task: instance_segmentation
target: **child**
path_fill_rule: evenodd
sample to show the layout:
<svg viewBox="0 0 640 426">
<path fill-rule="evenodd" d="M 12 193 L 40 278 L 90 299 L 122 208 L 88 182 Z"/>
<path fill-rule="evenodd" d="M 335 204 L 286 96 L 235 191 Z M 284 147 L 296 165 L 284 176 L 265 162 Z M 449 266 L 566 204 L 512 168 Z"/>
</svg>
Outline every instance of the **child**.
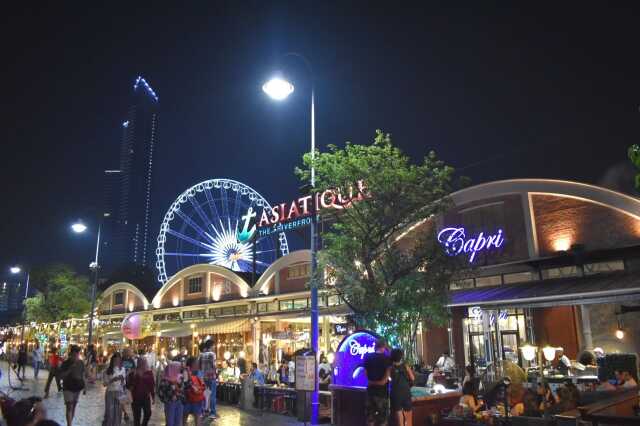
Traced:
<svg viewBox="0 0 640 426">
<path fill-rule="evenodd" d="M 205 385 L 202 379 L 198 375 L 199 366 L 197 358 L 193 357 L 189 357 L 186 362 L 188 378 L 185 385 L 186 399 L 184 405 L 184 424 L 187 424 L 189 414 L 193 414 L 196 426 L 200 426 L 203 409 L 203 401 L 205 401 Z"/>
</svg>

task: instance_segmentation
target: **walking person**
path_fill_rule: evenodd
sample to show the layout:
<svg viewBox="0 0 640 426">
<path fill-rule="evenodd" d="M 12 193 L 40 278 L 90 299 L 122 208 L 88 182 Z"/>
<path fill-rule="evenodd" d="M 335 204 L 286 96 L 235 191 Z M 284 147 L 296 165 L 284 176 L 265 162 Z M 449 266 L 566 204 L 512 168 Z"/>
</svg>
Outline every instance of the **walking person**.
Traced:
<svg viewBox="0 0 640 426">
<path fill-rule="evenodd" d="M 166 426 L 182 426 L 183 422 L 183 404 L 185 399 L 183 377 L 181 373 L 182 366 L 180 362 L 174 361 L 170 361 L 165 368 L 163 376 L 160 381 L 158 389 L 158 397 L 163 402 L 164 406 Z"/>
<path fill-rule="evenodd" d="M 125 375 L 125 370 L 122 365 L 122 359 L 119 353 L 115 351 L 110 360 L 109 365 L 104 374 L 103 381 L 106 388 L 105 397 L 105 410 L 103 426 L 120 426 L 122 422 L 122 409 L 120 401 L 124 393 Z"/>
<path fill-rule="evenodd" d="M 28 360 L 28 356 L 26 346 L 25 344 L 20 344 L 17 357 L 17 375 L 20 380 L 23 381 L 26 379 L 26 367 Z M 19 375 L 22 370 L 22 376 Z"/>
<path fill-rule="evenodd" d="M 72 426 L 76 408 L 80 393 L 85 387 L 84 376 L 85 378 L 85 370 L 84 363 L 79 359 L 80 351 L 80 347 L 76 345 L 71 345 L 69 349 L 69 357 L 61 364 L 59 374 L 63 384 L 64 398 L 66 410 L 66 416 L 67 426 Z"/>
<path fill-rule="evenodd" d="M 375 352 L 366 354 L 364 360 L 364 367 L 367 379 L 367 394 L 365 406 L 365 413 L 368 426 L 384 426 L 388 425 L 389 409 L 388 384 L 391 371 L 391 362 L 386 354 L 387 346 L 384 340 L 380 339 L 375 342 Z"/>
<path fill-rule="evenodd" d="M 90 344 L 87 348 L 86 353 L 86 363 L 88 382 L 94 384 L 96 379 L 97 365 L 97 355 L 94 344 Z"/>
<path fill-rule="evenodd" d="M 39 375 L 39 371 L 43 364 L 44 356 L 43 351 L 38 341 L 36 341 L 34 347 L 32 351 L 32 360 L 34 372 L 34 379 L 37 380 Z"/>
<path fill-rule="evenodd" d="M 127 388 L 131 391 L 132 397 L 132 407 L 134 422 L 134 426 L 147 426 L 151 415 L 151 408 L 155 401 L 155 382 L 153 373 L 148 366 L 146 357 L 139 357 L 135 370 L 129 373 L 127 380 Z M 143 416 L 141 421 L 141 413 Z"/>
<path fill-rule="evenodd" d="M 216 355 L 212 350 L 213 344 L 213 340 L 207 340 L 202 347 L 202 352 L 199 357 L 199 367 L 203 377 L 206 387 L 210 390 L 209 403 L 205 409 L 208 414 L 210 419 L 213 420 L 217 418 L 216 403 L 217 374 L 216 363 Z"/>
<path fill-rule="evenodd" d="M 410 390 L 415 378 L 413 371 L 403 360 L 404 355 L 402 349 L 394 349 L 391 353 L 392 368 L 390 376 L 391 380 L 391 410 L 396 419 L 397 426 L 412 426 L 412 403 Z"/>
<path fill-rule="evenodd" d="M 58 355 L 56 347 L 52 345 L 49 354 L 48 362 L 49 364 L 49 373 L 45 387 L 45 391 L 44 397 L 45 399 L 49 397 L 49 392 L 51 383 L 55 378 L 56 386 L 59 393 L 62 389 L 59 376 L 59 371 L 60 365 L 62 361 L 61 357 Z"/>
<path fill-rule="evenodd" d="M 186 400 L 184 404 L 183 421 L 185 425 L 187 423 L 189 415 L 192 414 L 195 420 L 195 426 L 200 426 L 203 407 L 203 402 L 205 399 L 205 385 L 198 375 L 198 360 L 192 356 L 187 359 L 187 367 L 186 372 L 188 377 L 185 384 L 185 390 Z"/>
</svg>

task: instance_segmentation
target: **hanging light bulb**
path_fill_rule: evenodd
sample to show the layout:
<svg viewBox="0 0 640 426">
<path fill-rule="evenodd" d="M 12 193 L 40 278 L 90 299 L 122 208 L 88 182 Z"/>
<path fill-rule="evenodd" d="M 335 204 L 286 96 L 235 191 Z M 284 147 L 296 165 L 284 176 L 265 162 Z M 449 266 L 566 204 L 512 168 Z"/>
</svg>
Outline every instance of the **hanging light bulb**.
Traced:
<svg viewBox="0 0 640 426">
<path fill-rule="evenodd" d="M 619 317 L 618 316 L 617 322 L 618 326 L 616 331 L 615 332 L 615 337 L 621 340 L 623 339 L 625 334 Z"/>
<path fill-rule="evenodd" d="M 549 346 L 548 345 L 543 348 L 543 352 L 544 356 L 547 361 L 552 361 L 555 359 L 556 349 L 555 347 Z"/>
<path fill-rule="evenodd" d="M 524 360 L 531 361 L 536 358 L 535 357 L 537 349 L 538 348 L 529 344 L 525 344 L 521 349 L 523 356 Z"/>
</svg>

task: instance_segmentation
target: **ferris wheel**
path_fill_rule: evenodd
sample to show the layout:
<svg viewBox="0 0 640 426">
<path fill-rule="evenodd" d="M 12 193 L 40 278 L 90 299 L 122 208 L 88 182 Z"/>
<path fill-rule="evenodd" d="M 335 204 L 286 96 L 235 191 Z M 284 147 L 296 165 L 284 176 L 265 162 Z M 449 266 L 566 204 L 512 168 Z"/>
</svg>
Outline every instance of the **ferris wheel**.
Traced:
<svg viewBox="0 0 640 426">
<path fill-rule="evenodd" d="M 260 194 L 245 184 L 229 179 L 211 179 L 197 184 L 184 191 L 170 206 L 161 224 L 156 253 L 157 258 L 158 280 L 163 283 L 180 270 L 191 265 L 206 263 L 223 266 L 238 272 L 250 272 L 253 268 L 253 256 L 255 252 L 257 273 L 263 272 L 277 257 L 277 249 L 284 255 L 289 253 L 286 235 L 282 233 L 261 237 L 257 236 L 253 241 L 239 242 L 237 236 L 238 230 L 242 225 L 242 217 L 251 206 L 256 210 L 263 208 L 270 210 L 271 206 Z M 252 245 L 256 244 L 255 251 Z"/>
</svg>

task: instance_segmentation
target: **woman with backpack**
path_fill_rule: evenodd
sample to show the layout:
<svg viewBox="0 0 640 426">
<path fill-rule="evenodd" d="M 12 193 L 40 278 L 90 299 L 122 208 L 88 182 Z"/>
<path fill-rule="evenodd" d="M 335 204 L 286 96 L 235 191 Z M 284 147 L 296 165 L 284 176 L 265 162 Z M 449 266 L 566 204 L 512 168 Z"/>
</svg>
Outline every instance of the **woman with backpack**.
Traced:
<svg viewBox="0 0 640 426">
<path fill-rule="evenodd" d="M 400 349 L 394 349 L 391 353 L 392 368 L 391 369 L 391 391 L 390 396 L 391 410 L 396 419 L 397 426 L 412 426 L 412 403 L 410 390 L 415 378 L 412 370 L 407 364 L 403 362 L 403 351 Z"/>
<path fill-rule="evenodd" d="M 105 413 L 103 426 L 120 426 L 122 422 L 122 409 L 120 401 L 124 393 L 125 375 L 125 370 L 122 366 L 122 359 L 119 353 L 115 352 L 110 359 L 109 366 L 106 370 L 103 377 L 104 385 L 106 387 L 105 398 Z"/>
<path fill-rule="evenodd" d="M 203 381 L 198 375 L 199 368 L 198 361 L 195 357 L 188 357 L 186 364 L 187 367 L 185 371 L 187 376 L 185 382 L 185 390 L 186 400 L 185 398 L 183 417 L 184 423 L 186 426 L 190 413 L 195 417 L 195 426 L 201 426 L 201 418 L 203 411 L 203 403 L 205 400 L 205 385 Z"/>
<path fill-rule="evenodd" d="M 132 397 L 132 408 L 134 420 L 134 426 L 147 426 L 151 415 L 151 408 L 155 401 L 155 382 L 152 371 L 149 368 L 145 357 L 140 357 L 134 371 L 130 372 L 127 381 L 127 388 L 131 391 Z M 144 416 L 141 422 L 141 412 Z"/>
<path fill-rule="evenodd" d="M 160 379 L 158 389 L 158 397 L 163 402 L 164 406 L 166 426 L 183 426 L 183 406 L 185 398 L 184 389 L 184 385 L 181 362 L 175 361 L 170 361 L 164 369 L 163 377 Z"/>
<path fill-rule="evenodd" d="M 63 390 L 66 413 L 67 426 L 71 426 L 75 416 L 75 412 L 79 397 L 80 392 L 85 388 L 85 372 L 84 363 L 79 359 L 80 351 L 80 347 L 76 345 L 71 345 L 69 351 L 69 358 L 63 362 L 60 368 L 60 377 L 63 383 Z"/>
</svg>

